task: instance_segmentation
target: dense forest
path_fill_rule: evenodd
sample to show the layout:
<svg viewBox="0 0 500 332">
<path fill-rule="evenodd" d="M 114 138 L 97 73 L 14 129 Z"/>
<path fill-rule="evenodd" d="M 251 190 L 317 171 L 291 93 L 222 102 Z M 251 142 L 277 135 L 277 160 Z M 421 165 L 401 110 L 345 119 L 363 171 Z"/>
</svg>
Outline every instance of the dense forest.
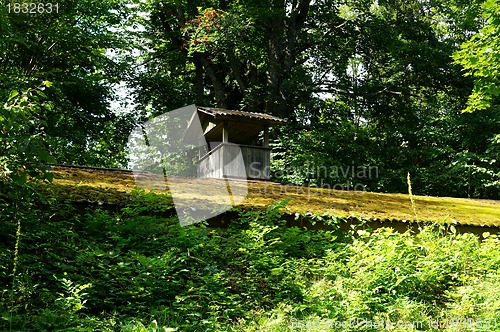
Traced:
<svg viewBox="0 0 500 332">
<path fill-rule="evenodd" d="M 173 211 L 171 194 L 131 190 L 113 207 L 97 198 L 98 192 L 81 182 L 54 183 L 53 164 L 129 168 L 129 135 L 135 128 L 160 115 L 190 104 L 270 114 L 287 120 L 286 124 L 271 129 L 271 177 L 274 182 L 311 187 L 409 194 L 415 222 L 422 205 L 413 195 L 483 199 L 500 200 L 500 0 L 104 0 L 2 1 L 0 11 L 0 331 L 326 331 L 341 323 L 340 330 L 485 330 L 498 330 L 497 320 L 500 315 L 500 241 L 493 231 L 470 233 L 459 231 L 450 220 L 436 220 L 437 224 L 420 224 L 401 234 L 390 228 L 356 228 L 349 216 L 320 215 L 305 210 L 295 215 L 325 226 L 312 229 L 290 226 L 286 196 L 263 209 L 234 208 L 230 225 L 218 229 L 204 223 L 181 228 Z M 460 212 L 482 216 L 479 205 L 464 205 Z M 76 201 L 74 191 L 87 190 L 87 202 Z M 400 195 L 396 204 L 408 197 Z"/>
<path fill-rule="evenodd" d="M 349 183 L 362 184 L 367 191 L 406 192 L 406 173 L 412 173 L 415 193 L 440 196 L 499 198 L 500 144 L 498 25 L 498 3 L 494 1 L 310 1 L 114 1 L 60 1 L 57 13 L 29 14 L 6 6 L 1 9 L 0 76 L 0 95 L 6 116 L 2 117 L 2 151 L 4 171 L 19 161 L 42 161 L 50 156 L 50 161 L 64 164 L 127 167 L 127 137 L 134 126 L 160 114 L 190 104 L 269 113 L 289 120 L 287 126 L 274 131 L 273 173 L 276 180 L 287 183 L 326 186 Z M 341 168 L 371 166 L 378 168 L 378 175 L 365 178 L 344 174 L 317 172 L 323 166 Z M 13 148 L 18 142 L 24 142 L 29 153 Z"/>
</svg>

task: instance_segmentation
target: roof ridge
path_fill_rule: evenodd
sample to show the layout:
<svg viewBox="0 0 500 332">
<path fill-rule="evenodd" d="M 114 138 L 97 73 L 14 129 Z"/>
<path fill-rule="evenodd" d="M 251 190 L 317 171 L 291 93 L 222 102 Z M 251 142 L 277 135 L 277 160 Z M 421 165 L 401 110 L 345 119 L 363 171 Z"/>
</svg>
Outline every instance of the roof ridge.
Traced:
<svg viewBox="0 0 500 332">
<path fill-rule="evenodd" d="M 287 122 L 287 120 L 265 113 L 254 112 L 237 110 L 233 110 L 215 107 L 196 106 L 198 110 L 203 111 L 201 112 L 208 113 L 214 115 L 223 115 L 246 116 L 250 118 L 253 118 L 265 120 L 270 120 L 278 122 Z"/>
</svg>

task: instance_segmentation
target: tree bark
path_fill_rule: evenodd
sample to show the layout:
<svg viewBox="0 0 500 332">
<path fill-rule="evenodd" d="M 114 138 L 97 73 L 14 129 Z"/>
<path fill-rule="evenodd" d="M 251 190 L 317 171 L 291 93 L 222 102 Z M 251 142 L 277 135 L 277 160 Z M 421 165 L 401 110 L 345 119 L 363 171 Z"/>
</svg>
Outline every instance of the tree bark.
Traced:
<svg viewBox="0 0 500 332">
<path fill-rule="evenodd" d="M 273 18 L 268 22 L 269 54 L 269 68 L 268 79 L 269 99 L 266 105 L 266 110 L 270 113 L 283 117 L 291 117 L 295 106 L 292 100 L 297 91 L 289 90 L 284 89 L 283 85 L 286 80 L 290 78 L 290 74 L 297 63 L 297 45 L 299 41 L 299 34 L 305 23 L 310 7 L 310 0 L 294 0 L 291 5 L 291 11 L 287 17 L 285 5 L 283 2 L 283 16 L 279 19 Z"/>
<path fill-rule="evenodd" d="M 227 107 L 226 102 L 227 98 L 224 86 L 224 81 L 218 75 L 214 65 L 211 60 L 202 54 L 198 53 L 194 55 L 197 60 L 202 64 L 206 71 L 212 83 L 217 106 L 220 107 L 225 108 Z"/>
</svg>

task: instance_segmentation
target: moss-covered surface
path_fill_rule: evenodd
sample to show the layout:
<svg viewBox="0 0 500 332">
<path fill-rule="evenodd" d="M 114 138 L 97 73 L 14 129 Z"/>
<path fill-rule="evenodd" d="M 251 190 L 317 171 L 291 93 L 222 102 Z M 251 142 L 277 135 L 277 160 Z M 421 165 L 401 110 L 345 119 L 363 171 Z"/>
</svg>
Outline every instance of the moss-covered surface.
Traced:
<svg viewBox="0 0 500 332">
<path fill-rule="evenodd" d="M 417 216 L 415 216 L 409 196 L 404 194 L 389 194 L 353 191 L 346 191 L 283 185 L 270 182 L 229 180 L 232 192 L 245 191 L 245 186 L 248 185 L 248 193 L 239 206 L 245 208 L 263 208 L 274 202 L 287 198 L 292 198 L 287 207 L 290 213 L 327 213 L 342 217 L 351 216 L 361 218 L 387 220 L 408 220 L 434 221 L 470 225 L 483 225 L 500 227 L 500 201 L 439 197 L 414 196 Z M 131 172 L 113 172 L 102 170 L 94 170 L 54 167 L 55 180 L 51 185 L 61 199 L 70 199 L 71 201 L 110 204 L 121 204 L 127 201 L 131 192 L 136 186 L 136 180 Z M 205 201 L 212 203 L 220 203 L 225 197 L 213 194 L 215 185 L 226 186 L 225 180 L 207 179 L 169 179 L 171 186 L 176 185 L 178 198 L 192 199 L 195 204 L 204 204 L 200 200 L 192 197 L 194 187 L 206 196 Z M 167 192 L 168 188 L 162 179 L 147 178 L 147 188 L 153 189 L 160 194 L 165 194 L 165 201 L 171 204 L 172 200 Z"/>
<path fill-rule="evenodd" d="M 53 167 L 53 172 L 55 177 L 53 182 L 50 186 L 59 199 L 79 203 L 83 202 L 88 203 L 115 204 L 120 205 L 125 203 L 129 198 L 131 192 L 135 186 L 133 178 L 127 173 L 113 173 L 105 171 L 88 170 L 71 168 Z"/>
</svg>

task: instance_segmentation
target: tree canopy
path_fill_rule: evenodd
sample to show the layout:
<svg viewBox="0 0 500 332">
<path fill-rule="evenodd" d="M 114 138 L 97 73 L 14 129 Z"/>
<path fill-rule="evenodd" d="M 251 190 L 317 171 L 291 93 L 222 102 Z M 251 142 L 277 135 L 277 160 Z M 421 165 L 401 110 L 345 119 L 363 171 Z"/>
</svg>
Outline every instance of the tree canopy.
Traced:
<svg viewBox="0 0 500 332">
<path fill-rule="evenodd" d="M 113 97 L 113 85 L 126 77 L 129 64 L 121 54 L 128 48 L 130 43 L 124 30 L 118 28 L 133 17 L 126 2 L 117 0 L 97 1 L 58 1 L 58 11 L 39 14 L 9 12 L 6 6 L 0 9 L 0 91 L 0 96 L 4 101 L 12 91 L 25 91 L 40 85 L 44 80 L 52 83 L 44 92 L 46 101 L 50 101 L 52 106 L 50 110 L 46 110 L 43 115 L 49 125 L 45 126 L 50 151 L 60 163 L 97 164 L 117 165 L 121 159 L 110 160 L 109 155 L 123 155 L 120 132 L 126 132 L 128 128 L 126 122 L 110 110 L 110 102 Z M 107 54 L 114 50 L 118 53 L 113 56 Z"/>
<path fill-rule="evenodd" d="M 484 10 L 482 14 L 485 24 L 480 31 L 462 45 L 461 49 L 454 54 L 455 61 L 464 67 L 466 76 L 472 76 L 475 82 L 473 91 L 469 98 L 466 111 L 482 110 L 490 108 L 492 104 L 497 105 L 496 100 L 500 93 L 500 2 L 496 0 L 488 0 L 483 5 Z"/>
<path fill-rule="evenodd" d="M 126 166 L 126 138 L 136 124 L 163 113 L 190 104 L 263 112 L 288 118 L 288 125 L 271 133 L 274 139 L 273 171 L 275 180 L 319 186 L 343 185 L 344 189 L 357 184 L 367 190 L 405 193 L 407 172 L 412 172 L 415 192 L 423 194 L 498 198 L 500 177 L 499 150 L 500 117 L 497 100 L 500 89 L 498 80 L 499 28 L 498 1 L 448 1 L 434 0 L 418 1 L 250 0 L 190 1 L 159 0 L 133 1 L 107 0 L 103 1 L 61 1 L 59 13 L 29 16 L 9 12 L 3 7 L 0 16 L 0 82 L 0 97 L 6 102 L 12 91 L 28 91 L 48 82 L 41 98 L 50 108 L 43 111 L 44 133 L 48 151 L 60 163 L 112 166 Z M 361 177 L 348 172 L 321 174 L 315 170 L 321 167 L 370 167 L 378 168 L 377 176 Z M 111 107 L 118 83 L 125 84 L 135 103 L 133 109 Z M 474 115 L 461 113 L 464 109 L 477 111 Z"/>
</svg>

